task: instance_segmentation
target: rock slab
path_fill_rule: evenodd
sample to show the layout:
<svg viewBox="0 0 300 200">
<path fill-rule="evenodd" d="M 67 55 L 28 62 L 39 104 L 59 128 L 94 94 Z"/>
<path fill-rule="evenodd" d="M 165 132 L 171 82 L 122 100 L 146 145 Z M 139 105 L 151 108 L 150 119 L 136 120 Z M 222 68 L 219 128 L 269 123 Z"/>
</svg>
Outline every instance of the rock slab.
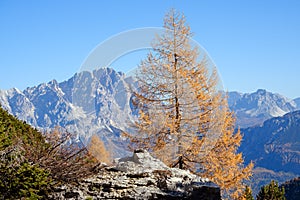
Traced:
<svg viewBox="0 0 300 200">
<path fill-rule="evenodd" d="M 207 179 L 202 178 L 190 173 L 189 171 L 172 168 L 167 167 L 164 163 L 157 159 L 152 157 L 147 151 L 141 150 L 136 150 L 132 157 L 117 159 L 115 167 L 106 167 L 96 175 L 86 179 L 82 180 L 75 184 L 65 185 L 55 188 L 53 193 L 49 195 L 49 199 L 70 199 L 74 200 L 85 199 L 155 199 L 172 200 L 176 199 L 205 200 L 217 200 L 221 199 L 220 194 L 220 189 L 218 186 Z"/>
</svg>

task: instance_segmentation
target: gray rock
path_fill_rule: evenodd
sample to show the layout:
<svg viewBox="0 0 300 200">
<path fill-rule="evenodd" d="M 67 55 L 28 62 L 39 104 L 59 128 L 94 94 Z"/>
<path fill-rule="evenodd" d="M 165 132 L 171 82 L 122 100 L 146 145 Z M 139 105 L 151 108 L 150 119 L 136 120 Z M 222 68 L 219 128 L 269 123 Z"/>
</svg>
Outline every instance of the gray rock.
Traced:
<svg viewBox="0 0 300 200">
<path fill-rule="evenodd" d="M 218 186 L 207 179 L 203 179 L 187 171 L 168 167 L 158 159 L 152 157 L 147 151 L 139 150 L 134 153 L 132 157 L 121 158 L 115 166 L 111 167 L 107 167 L 100 171 L 98 174 L 80 181 L 74 185 L 66 185 L 54 188 L 53 193 L 49 195 L 49 199 L 131 199 L 163 199 L 167 200 L 174 199 L 190 199 L 213 200 L 221 199 L 220 194 L 220 189 Z"/>
<path fill-rule="evenodd" d="M 132 157 L 127 157 L 119 159 L 117 164 L 116 167 L 117 170 L 129 173 L 138 174 L 148 173 L 152 173 L 155 170 L 166 170 L 168 167 L 161 161 L 157 159 L 152 157 L 149 153 L 149 152 L 142 150 L 136 150 Z"/>
</svg>

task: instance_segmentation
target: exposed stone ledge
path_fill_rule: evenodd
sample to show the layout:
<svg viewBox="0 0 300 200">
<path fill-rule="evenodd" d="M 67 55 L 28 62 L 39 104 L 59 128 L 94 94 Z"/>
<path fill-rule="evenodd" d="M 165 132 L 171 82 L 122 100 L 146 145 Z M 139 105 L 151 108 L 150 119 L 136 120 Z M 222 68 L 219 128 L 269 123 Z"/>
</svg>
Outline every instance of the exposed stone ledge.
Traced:
<svg viewBox="0 0 300 200">
<path fill-rule="evenodd" d="M 220 194 L 220 188 L 216 185 L 207 179 L 203 179 L 187 171 L 168 167 L 159 160 L 152 157 L 147 151 L 139 150 L 134 153 L 132 157 L 129 157 L 118 159 L 115 167 L 107 167 L 100 171 L 97 175 L 83 180 L 76 184 L 71 185 L 66 185 L 56 188 L 54 193 L 49 196 L 50 199 L 123 199 L 163 199 L 167 200 L 172 199 L 190 199 L 213 200 L 221 199 Z"/>
</svg>

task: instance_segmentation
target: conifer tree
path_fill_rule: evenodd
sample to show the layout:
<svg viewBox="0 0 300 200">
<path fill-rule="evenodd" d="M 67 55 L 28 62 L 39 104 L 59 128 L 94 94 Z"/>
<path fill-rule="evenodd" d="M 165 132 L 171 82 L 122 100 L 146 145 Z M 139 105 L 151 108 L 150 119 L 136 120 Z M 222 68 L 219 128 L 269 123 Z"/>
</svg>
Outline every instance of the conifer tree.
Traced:
<svg viewBox="0 0 300 200">
<path fill-rule="evenodd" d="M 110 153 L 107 151 L 103 142 L 95 133 L 91 138 L 88 146 L 88 150 L 92 155 L 95 158 L 100 162 L 103 162 L 109 164 L 111 160 Z"/>
<path fill-rule="evenodd" d="M 259 192 L 256 198 L 258 200 L 284 200 L 286 199 L 284 195 L 285 193 L 284 188 L 278 186 L 278 183 L 273 180 L 272 180 L 270 184 L 263 186 Z"/>
<path fill-rule="evenodd" d="M 251 188 L 248 186 L 246 186 L 244 193 L 241 199 L 244 200 L 254 200 Z"/>
<path fill-rule="evenodd" d="M 242 196 L 246 186 L 243 185 L 243 180 L 248 178 L 251 174 L 253 166 L 252 162 L 245 168 L 242 153 L 238 153 L 237 151 L 242 139 L 240 131 L 234 134 L 235 119 L 232 112 L 227 108 L 222 115 L 217 118 L 222 121 L 222 125 L 221 134 L 215 144 L 212 143 L 213 147 L 206 155 L 202 157 L 199 162 L 203 163 L 201 165 L 204 169 L 200 175 L 208 178 L 219 185 L 223 190 L 223 196 L 227 196 L 230 195 L 231 199 L 241 199 L 241 194 Z"/>
<path fill-rule="evenodd" d="M 210 178 L 218 184 L 225 193 L 230 192 L 233 199 L 241 196 L 244 190 L 242 181 L 251 175 L 252 164 L 244 167 L 242 154 L 236 153 L 241 141 L 241 132 L 234 134 L 234 118 L 227 105 L 227 99 L 217 90 L 218 80 L 216 70 L 209 70 L 208 62 L 205 56 L 201 55 L 197 47 L 191 45 L 190 40 L 192 34 L 184 16 L 172 9 L 165 17 L 164 22 L 165 33 L 157 37 L 153 44 L 153 51 L 150 51 L 146 59 L 141 62 L 136 77 L 138 84 L 138 89 L 133 95 L 132 102 L 137 108 L 139 112 L 138 117 L 133 126 L 136 130 L 134 134 L 124 133 L 131 141 L 131 148 L 145 148 L 170 166 L 189 170 L 202 176 Z"/>
</svg>

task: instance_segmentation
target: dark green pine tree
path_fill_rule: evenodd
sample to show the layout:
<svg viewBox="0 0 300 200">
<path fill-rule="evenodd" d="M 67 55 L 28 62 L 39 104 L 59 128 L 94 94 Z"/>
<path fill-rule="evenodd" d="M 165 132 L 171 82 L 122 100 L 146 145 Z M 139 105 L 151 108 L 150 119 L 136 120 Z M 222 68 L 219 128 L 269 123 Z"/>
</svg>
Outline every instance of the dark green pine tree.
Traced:
<svg viewBox="0 0 300 200">
<path fill-rule="evenodd" d="M 258 200 L 286 200 L 285 196 L 284 195 L 285 192 L 283 187 L 279 187 L 277 181 L 276 183 L 273 179 L 270 184 L 263 186 L 259 192 L 256 198 Z"/>
<path fill-rule="evenodd" d="M 254 200 L 252 192 L 252 189 L 250 187 L 246 186 L 243 197 L 244 200 Z"/>
</svg>

